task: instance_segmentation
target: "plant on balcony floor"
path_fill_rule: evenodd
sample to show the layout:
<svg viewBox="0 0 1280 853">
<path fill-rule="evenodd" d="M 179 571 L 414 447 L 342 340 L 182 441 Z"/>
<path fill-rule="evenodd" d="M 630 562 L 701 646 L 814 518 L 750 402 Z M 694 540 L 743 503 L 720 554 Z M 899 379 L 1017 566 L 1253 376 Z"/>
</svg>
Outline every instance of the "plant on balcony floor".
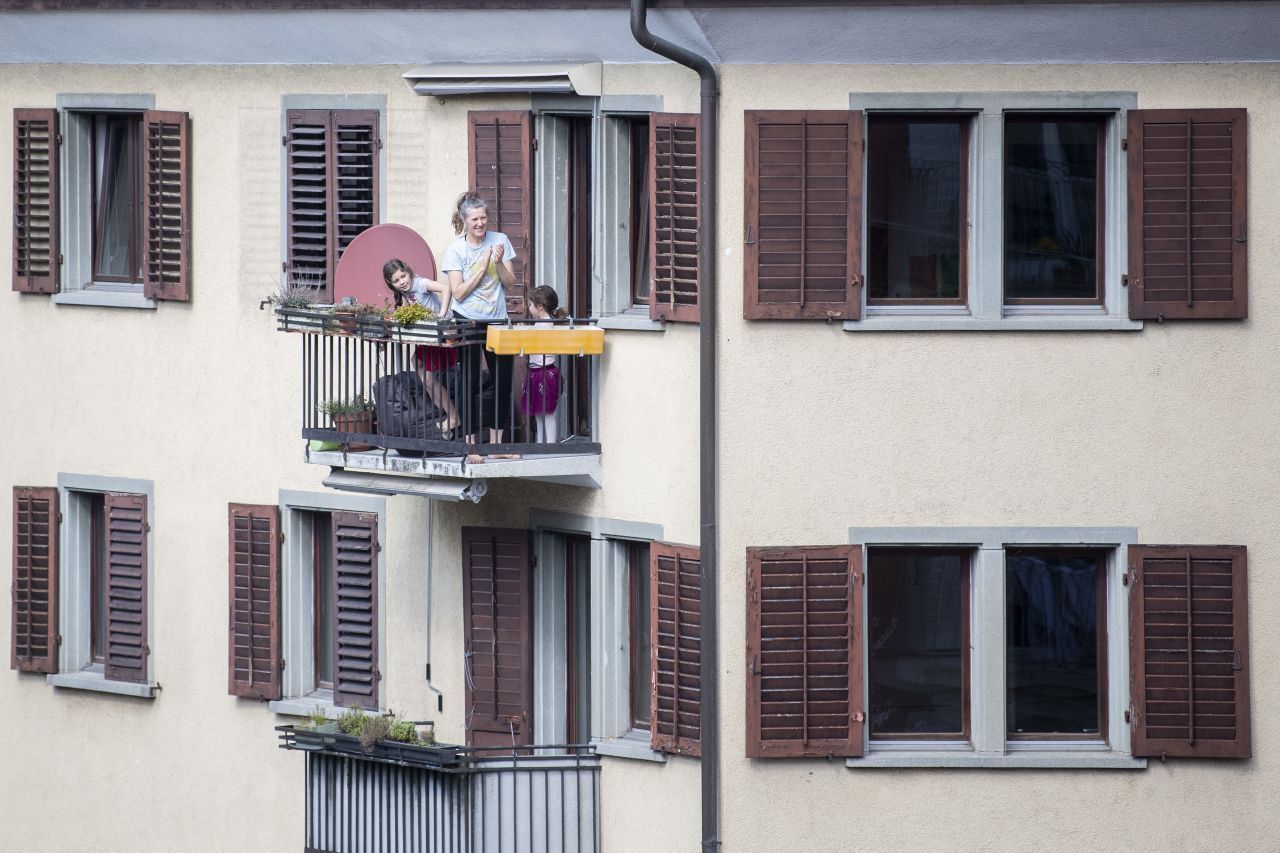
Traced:
<svg viewBox="0 0 1280 853">
<path fill-rule="evenodd" d="M 373 434 L 375 430 L 375 402 L 360 392 L 350 399 L 325 401 L 318 406 L 319 411 L 332 419 L 335 430 L 342 433 L 353 434 Z M 369 449 L 371 445 L 355 444 L 348 444 L 348 450 L 362 450 Z"/>
</svg>

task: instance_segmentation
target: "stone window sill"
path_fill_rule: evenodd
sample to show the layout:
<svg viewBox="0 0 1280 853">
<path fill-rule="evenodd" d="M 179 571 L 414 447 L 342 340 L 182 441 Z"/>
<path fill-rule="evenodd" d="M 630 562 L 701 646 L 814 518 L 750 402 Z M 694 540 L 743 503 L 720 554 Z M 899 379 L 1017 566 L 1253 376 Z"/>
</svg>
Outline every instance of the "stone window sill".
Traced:
<svg viewBox="0 0 1280 853">
<path fill-rule="evenodd" d="M 55 687 L 93 691 L 149 699 L 153 698 L 160 689 L 159 684 L 125 682 L 106 679 L 103 673 L 89 670 L 75 673 L 54 673 L 46 676 L 46 682 Z"/>
</svg>

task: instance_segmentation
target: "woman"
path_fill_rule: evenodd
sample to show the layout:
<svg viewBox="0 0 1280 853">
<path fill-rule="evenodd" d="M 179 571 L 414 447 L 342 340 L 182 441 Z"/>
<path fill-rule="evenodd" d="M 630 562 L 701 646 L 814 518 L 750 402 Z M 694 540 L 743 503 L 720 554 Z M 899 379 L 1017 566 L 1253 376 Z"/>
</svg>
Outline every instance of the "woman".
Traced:
<svg viewBox="0 0 1280 853">
<path fill-rule="evenodd" d="M 392 294 L 395 308 L 407 303 L 419 303 L 431 310 L 440 320 L 448 316 L 453 294 L 447 284 L 417 276 L 405 261 L 394 257 L 385 263 L 383 269 L 384 283 Z M 447 439 L 460 424 L 459 414 L 447 390 L 438 378 L 440 373 L 457 364 L 459 360 L 456 349 L 440 346 L 424 346 L 415 347 L 414 359 L 424 386 L 436 407 L 445 413 L 446 419 L 440 423 L 441 436 Z"/>
<path fill-rule="evenodd" d="M 517 256 L 513 245 L 505 233 L 488 230 L 488 203 L 469 191 L 460 196 L 452 220 L 457 237 L 444 253 L 441 269 L 448 277 L 455 315 L 482 324 L 506 321 L 506 288 L 516 283 L 512 262 Z M 494 388 L 496 420 L 489 436 L 491 443 L 502 443 L 503 429 L 511 423 L 512 395 L 511 381 L 513 357 L 489 354 Z M 480 398 L 483 349 L 479 346 L 465 348 L 465 372 L 472 392 L 468 396 L 469 424 L 481 423 Z"/>
</svg>

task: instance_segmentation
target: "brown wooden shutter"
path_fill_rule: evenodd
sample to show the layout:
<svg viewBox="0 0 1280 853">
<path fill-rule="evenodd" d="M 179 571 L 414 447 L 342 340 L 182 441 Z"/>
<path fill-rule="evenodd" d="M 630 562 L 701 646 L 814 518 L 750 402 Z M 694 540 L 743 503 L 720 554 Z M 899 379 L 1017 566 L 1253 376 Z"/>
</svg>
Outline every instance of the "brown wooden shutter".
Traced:
<svg viewBox="0 0 1280 853">
<path fill-rule="evenodd" d="M 274 505 L 229 504 L 230 611 L 229 616 L 229 694 L 236 696 L 268 700 L 281 698 L 280 609 L 280 510 Z"/>
<path fill-rule="evenodd" d="M 59 189 L 59 144 L 58 115 L 56 109 L 14 109 L 13 279 L 12 290 L 22 292 L 51 294 L 58 292 L 60 260 Z"/>
<path fill-rule="evenodd" d="M 831 547 L 748 548 L 747 679 L 747 756 L 757 758 L 799 756 L 862 756 L 863 749 L 861 614 L 861 548 L 848 545 Z"/>
<path fill-rule="evenodd" d="M 532 279 L 533 175 L 531 159 L 533 144 L 530 113 L 523 111 L 470 111 L 468 140 L 470 186 L 488 203 L 489 227 L 507 234 L 517 251 L 517 259 L 513 262 L 516 284 L 506 291 L 508 313 L 513 316 L 524 316 L 526 295 L 533 285 Z"/>
<path fill-rule="evenodd" d="M 744 314 L 747 319 L 795 319 L 852 320 L 860 317 L 862 115 L 851 111 L 747 111 L 746 118 L 744 249 Z"/>
<path fill-rule="evenodd" d="M 147 539 L 148 529 L 146 496 L 138 494 L 107 493 L 104 498 L 106 519 L 105 567 L 106 617 L 105 677 L 110 680 L 140 683 L 147 683 L 147 658 L 150 653 L 148 635 L 147 604 Z"/>
<path fill-rule="evenodd" d="M 653 278 L 650 290 L 650 319 L 698 323 L 700 317 L 698 250 L 699 232 L 698 228 L 699 118 L 696 114 L 652 114 L 649 123 L 650 170 L 649 197 L 650 268 Z"/>
<path fill-rule="evenodd" d="M 1129 112 L 1129 264 L 1130 318 L 1137 319 L 1241 319 L 1247 318 L 1246 232 L 1246 111 L 1242 109 L 1195 109 L 1191 110 L 1138 110 Z"/>
<path fill-rule="evenodd" d="M 651 745 L 654 750 L 700 757 L 701 632 L 700 626 L 700 553 L 698 548 L 653 541 L 650 547 L 651 595 Z"/>
<path fill-rule="evenodd" d="M 331 300 L 333 274 L 341 254 L 354 238 L 379 221 L 379 112 L 356 110 L 289 110 L 286 117 L 287 201 L 287 264 L 291 283 L 314 287 L 320 299 Z"/>
<path fill-rule="evenodd" d="M 1241 546 L 1131 546 L 1128 550 L 1130 602 L 1130 653 L 1133 755 L 1156 757 L 1247 758 L 1251 757 L 1246 561 L 1246 549 Z"/>
<path fill-rule="evenodd" d="M 337 512 L 332 515 L 334 568 L 334 704 L 343 707 L 354 705 L 370 710 L 378 710 L 379 654 L 378 619 L 378 523 L 376 514 Z"/>
<path fill-rule="evenodd" d="M 58 597 L 59 563 L 58 558 L 59 504 L 57 488 L 14 487 L 13 492 L 13 566 L 11 628 L 11 668 L 21 671 L 45 673 L 58 672 Z"/>
<path fill-rule="evenodd" d="M 495 747 L 532 744 L 533 732 L 532 576 L 530 535 L 527 530 L 463 527 L 462 532 L 463 563 L 467 741 L 473 747 Z"/>
<path fill-rule="evenodd" d="M 186 301 L 190 300 L 191 258 L 190 239 L 189 116 L 182 112 L 147 111 L 144 116 L 145 153 L 143 205 L 144 237 L 144 293 L 147 297 L 162 300 Z"/>
</svg>

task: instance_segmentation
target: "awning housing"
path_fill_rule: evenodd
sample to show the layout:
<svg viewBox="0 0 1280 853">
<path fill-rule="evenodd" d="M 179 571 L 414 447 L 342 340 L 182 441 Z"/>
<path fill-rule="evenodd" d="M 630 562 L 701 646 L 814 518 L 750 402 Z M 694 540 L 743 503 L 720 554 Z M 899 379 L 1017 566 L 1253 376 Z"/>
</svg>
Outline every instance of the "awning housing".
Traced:
<svg viewBox="0 0 1280 853">
<path fill-rule="evenodd" d="M 602 89 L 602 62 L 595 61 L 578 63 L 524 63 L 502 64 L 469 63 L 431 64 L 412 69 L 402 76 L 415 93 L 428 96 L 441 96 L 512 93 L 575 94 L 585 96 L 600 96 Z"/>
</svg>

